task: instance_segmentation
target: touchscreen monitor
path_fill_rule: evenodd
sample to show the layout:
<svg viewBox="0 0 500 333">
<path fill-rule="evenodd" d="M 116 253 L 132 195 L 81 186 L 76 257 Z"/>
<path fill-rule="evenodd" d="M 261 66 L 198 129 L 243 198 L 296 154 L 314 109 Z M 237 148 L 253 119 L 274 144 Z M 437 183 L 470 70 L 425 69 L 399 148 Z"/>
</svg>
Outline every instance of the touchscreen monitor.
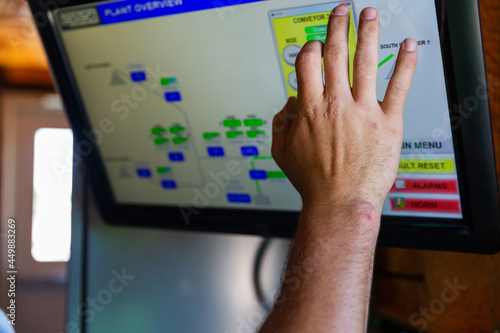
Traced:
<svg viewBox="0 0 500 333">
<path fill-rule="evenodd" d="M 134 224 L 141 225 L 141 218 L 154 220 L 153 225 L 169 227 L 175 224 L 199 229 L 210 230 L 210 223 L 227 220 L 225 227 L 219 226 L 213 230 L 259 233 L 240 229 L 241 223 L 260 224 L 261 230 L 288 229 L 276 234 L 290 234 L 302 204 L 299 195 L 273 160 L 270 151 L 272 134 L 271 121 L 289 97 L 297 94 L 295 59 L 302 46 L 309 40 L 324 41 L 330 11 L 342 2 L 350 11 L 349 56 L 351 84 L 359 12 L 368 5 L 379 10 L 380 19 L 379 59 L 377 81 L 377 96 L 382 99 L 392 74 L 401 42 L 408 36 L 418 41 L 418 64 L 404 110 L 404 135 L 398 176 L 383 206 L 383 222 L 387 225 L 415 226 L 469 230 L 471 226 L 470 188 L 467 181 L 461 124 L 464 117 L 453 115 L 453 104 L 460 104 L 454 72 L 452 39 L 445 4 L 438 0 L 361 0 L 333 2 L 303 0 L 239 1 L 131 0 L 127 1 L 84 2 L 60 7 L 46 5 L 47 20 L 56 49 L 48 52 L 51 63 L 58 61 L 56 76 L 59 86 L 65 85 L 62 98 L 74 100 L 69 111 L 78 140 L 75 146 L 76 158 L 91 160 L 88 168 L 104 212 L 122 222 L 128 218 L 122 212 L 137 212 Z"/>
</svg>

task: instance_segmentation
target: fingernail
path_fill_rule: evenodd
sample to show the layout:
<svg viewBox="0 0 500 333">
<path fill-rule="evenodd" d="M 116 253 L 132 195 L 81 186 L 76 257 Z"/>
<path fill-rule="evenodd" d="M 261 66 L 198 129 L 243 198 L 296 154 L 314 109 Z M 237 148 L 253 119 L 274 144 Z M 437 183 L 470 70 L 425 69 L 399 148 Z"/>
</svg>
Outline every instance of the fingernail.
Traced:
<svg viewBox="0 0 500 333">
<path fill-rule="evenodd" d="M 406 40 L 405 39 L 404 45 L 404 49 L 407 51 L 415 51 L 417 47 L 417 44 L 415 40 L 410 38 Z"/>
<path fill-rule="evenodd" d="M 370 20 L 375 19 L 376 15 L 377 15 L 377 11 L 373 8 L 370 7 L 363 10 L 362 15 L 363 19 Z"/>
<path fill-rule="evenodd" d="M 349 12 L 349 11 L 346 6 L 341 5 L 334 8 L 333 13 L 334 15 L 339 16 L 343 16 L 348 14 Z"/>
</svg>

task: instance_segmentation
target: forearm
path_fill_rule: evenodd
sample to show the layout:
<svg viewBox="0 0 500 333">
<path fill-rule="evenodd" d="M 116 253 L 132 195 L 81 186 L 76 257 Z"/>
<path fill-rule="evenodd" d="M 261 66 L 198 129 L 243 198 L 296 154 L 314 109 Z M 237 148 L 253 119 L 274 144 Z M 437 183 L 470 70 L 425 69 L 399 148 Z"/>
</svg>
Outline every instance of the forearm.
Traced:
<svg viewBox="0 0 500 333">
<path fill-rule="evenodd" d="M 304 206 L 299 222 L 296 238 L 292 247 L 280 294 L 269 317 L 261 329 L 261 333 L 278 332 L 366 332 L 366 328 L 373 263 L 374 250 L 378 233 L 381 213 L 368 204 L 359 204 L 348 207 L 337 208 Z"/>
</svg>

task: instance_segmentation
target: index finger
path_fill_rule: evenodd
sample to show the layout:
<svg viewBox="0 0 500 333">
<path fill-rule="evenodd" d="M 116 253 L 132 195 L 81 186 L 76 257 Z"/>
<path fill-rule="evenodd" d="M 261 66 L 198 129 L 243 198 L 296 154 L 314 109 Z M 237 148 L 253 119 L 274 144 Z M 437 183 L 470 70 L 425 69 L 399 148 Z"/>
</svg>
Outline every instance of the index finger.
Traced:
<svg viewBox="0 0 500 333">
<path fill-rule="evenodd" d="M 295 63 L 297 78 L 298 93 L 297 97 L 303 103 L 307 104 L 314 101 L 323 94 L 324 88 L 322 74 L 322 59 L 323 45 L 321 41 L 314 40 L 308 42 L 303 46 L 296 59 L 296 63 Z"/>
</svg>

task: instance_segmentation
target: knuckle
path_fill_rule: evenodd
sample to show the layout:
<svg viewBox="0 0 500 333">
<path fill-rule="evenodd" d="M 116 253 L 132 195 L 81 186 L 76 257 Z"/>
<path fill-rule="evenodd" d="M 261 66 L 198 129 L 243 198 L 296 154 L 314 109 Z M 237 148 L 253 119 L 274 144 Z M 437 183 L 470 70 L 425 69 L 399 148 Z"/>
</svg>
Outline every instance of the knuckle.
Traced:
<svg viewBox="0 0 500 333">
<path fill-rule="evenodd" d="M 297 56 L 296 61 L 296 65 L 299 66 L 316 62 L 318 57 L 316 52 L 307 47 L 303 47 L 302 49 Z"/>
<path fill-rule="evenodd" d="M 413 71 L 415 67 L 415 63 L 408 59 L 404 60 L 406 61 L 401 61 L 401 63 L 399 65 L 400 68 L 404 70 L 409 72 Z"/>
<path fill-rule="evenodd" d="M 356 101 L 354 102 L 357 110 L 361 110 L 362 112 L 361 114 L 365 115 L 372 111 L 373 107 L 374 106 L 369 103 L 362 102 L 358 101 Z"/>
<path fill-rule="evenodd" d="M 360 38 L 366 38 L 370 39 L 379 35 L 379 23 L 376 21 L 370 21 L 366 22 L 366 21 L 361 25 L 359 33 Z"/>
<path fill-rule="evenodd" d="M 302 121 L 307 121 L 314 120 L 314 119 L 316 116 L 316 111 L 317 107 L 313 104 L 311 103 L 307 103 L 303 105 L 302 110 L 302 116 L 300 117 Z"/>
<path fill-rule="evenodd" d="M 364 35 L 360 33 L 357 43 L 357 48 L 358 50 L 367 49 L 371 50 L 369 49 L 377 48 L 377 40 L 372 37 L 374 36 L 370 36 Z M 365 50 L 364 56 L 368 55 Z"/>
<path fill-rule="evenodd" d="M 276 114 L 275 113 L 275 117 L 274 115 L 272 122 L 273 126 L 273 130 L 276 126 L 277 127 L 281 124 L 282 120 L 282 113 L 280 112 Z"/>
<path fill-rule="evenodd" d="M 361 59 L 355 63 L 355 67 L 354 69 L 357 74 L 363 79 L 371 79 L 371 72 L 373 71 L 374 65 L 376 69 L 376 63 L 371 60 L 373 59 Z"/>
<path fill-rule="evenodd" d="M 273 123 L 272 133 L 274 134 L 278 134 L 283 131 L 284 131 L 286 126 L 285 125 L 284 123 L 275 123 L 274 125 Z"/>
<path fill-rule="evenodd" d="M 296 115 L 294 113 L 286 112 L 287 111 L 287 107 L 286 106 L 283 110 L 275 114 L 272 120 L 272 128 L 273 132 L 278 133 L 283 130 L 292 123 Z"/>
<path fill-rule="evenodd" d="M 333 70 L 325 73 L 325 87 L 328 87 L 327 90 L 332 88 L 335 87 L 338 83 L 343 81 L 345 77 L 344 73 L 340 73 L 337 71 Z"/>
<path fill-rule="evenodd" d="M 347 57 L 348 52 L 347 47 L 347 45 L 334 45 L 328 44 L 330 45 L 325 45 L 324 57 L 331 61 L 335 62 L 344 61 Z"/>
<path fill-rule="evenodd" d="M 391 86 L 391 94 L 395 95 L 393 96 L 401 97 L 405 95 L 406 93 L 406 89 L 400 83 L 394 82 Z"/>
<path fill-rule="evenodd" d="M 384 102 L 384 111 L 389 111 L 387 112 L 394 113 L 399 112 L 399 111 L 402 107 L 398 101 L 393 100 L 389 100 Z"/>
<path fill-rule="evenodd" d="M 327 112 L 331 114 L 332 115 L 336 115 L 340 113 L 344 108 L 344 104 L 340 97 L 336 96 L 330 96 L 328 99 L 327 108 Z"/>
<path fill-rule="evenodd" d="M 282 116 L 282 112 L 279 112 L 275 114 L 273 118 L 273 124 L 275 125 L 279 124 L 280 120 L 281 122 Z"/>
<path fill-rule="evenodd" d="M 406 72 L 412 72 L 415 70 L 417 63 L 417 57 L 404 55 L 397 61 L 396 65 L 398 69 L 402 70 Z"/>
<path fill-rule="evenodd" d="M 294 121 L 295 117 L 296 119 L 296 114 L 286 114 L 284 118 L 284 122 L 285 121 L 287 125 L 291 125 Z"/>
<path fill-rule="evenodd" d="M 348 15 L 344 16 L 337 16 L 331 15 L 330 17 L 331 19 L 329 20 L 328 29 L 329 32 L 333 31 L 337 31 L 337 29 L 345 29 L 346 25 L 346 20 L 350 19 Z"/>
</svg>

